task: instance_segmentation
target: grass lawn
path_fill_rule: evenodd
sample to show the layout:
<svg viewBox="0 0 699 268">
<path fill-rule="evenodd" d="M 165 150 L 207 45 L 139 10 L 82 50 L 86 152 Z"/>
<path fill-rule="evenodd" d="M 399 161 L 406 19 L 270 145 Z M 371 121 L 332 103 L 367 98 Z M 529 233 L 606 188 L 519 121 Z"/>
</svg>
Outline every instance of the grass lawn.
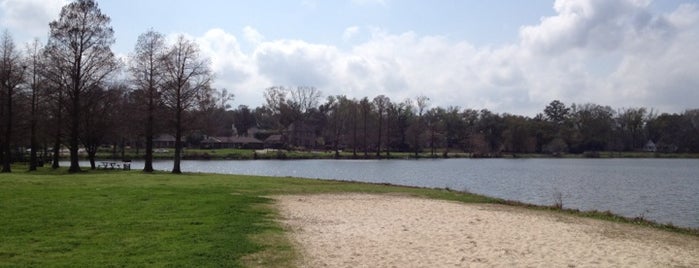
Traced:
<svg viewBox="0 0 699 268">
<path fill-rule="evenodd" d="M 145 174 L 138 171 L 91 171 L 78 174 L 67 174 L 65 170 L 40 169 L 37 173 L 26 173 L 24 167 L 18 166 L 13 174 L 0 174 L 0 267 L 36 266 L 41 267 L 167 266 L 178 267 L 234 267 L 249 266 L 282 267 L 290 266 L 296 256 L 294 249 L 275 220 L 277 216 L 268 195 L 340 192 L 397 193 L 468 202 L 493 203 L 507 203 L 502 200 L 450 191 L 358 183 L 301 179 L 203 174 L 174 175 L 167 173 Z M 581 215 L 618 221 L 629 221 L 606 213 L 585 214 L 569 211 Z M 678 230 L 696 235 L 696 231 Z"/>
<path fill-rule="evenodd" d="M 145 174 L 135 171 L 92 171 L 79 174 L 68 174 L 63 170 L 42 169 L 36 173 L 27 173 L 17 166 L 13 174 L 0 174 L 0 267 L 11 266 L 69 267 L 138 266 L 214 267 L 263 266 L 289 266 L 296 253 L 275 220 L 276 214 L 267 195 L 292 193 L 347 192 L 398 192 L 475 202 L 493 202 L 490 198 L 444 191 L 353 183 L 282 178 L 198 174 L 172 175 L 167 173 Z"/>
</svg>

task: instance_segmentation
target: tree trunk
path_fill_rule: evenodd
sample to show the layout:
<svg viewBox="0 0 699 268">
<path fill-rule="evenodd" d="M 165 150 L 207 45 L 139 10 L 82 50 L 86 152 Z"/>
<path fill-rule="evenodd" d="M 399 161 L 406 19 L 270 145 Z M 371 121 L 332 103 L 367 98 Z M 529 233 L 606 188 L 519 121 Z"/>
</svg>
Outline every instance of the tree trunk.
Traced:
<svg viewBox="0 0 699 268">
<path fill-rule="evenodd" d="M 382 129 L 383 119 L 382 112 L 383 111 L 379 110 L 378 130 L 378 135 L 376 152 L 376 156 L 377 158 L 381 158 L 381 154 L 382 134 Z"/>
<path fill-rule="evenodd" d="M 181 140 L 182 132 L 181 134 L 182 127 L 181 123 L 182 111 L 180 105 L 180 101 L 178 97 L 177 103 L 175 120 L 176 127 L 175 125 L 176 130 L 175 137 L 175 150 L 174 163 L 172 173 L 177 174 L 182 174 L 180 166 L 181 158 L 182 144 Z"/>
<path fill-rule="evenodd" d="M 36 135 L 37 117 L 36 112 L 37 114 L 37 97 L 34 88 L 32 92 L 31 108 L 30 131 L 30 158 L 29 171 L 37 171 L 37 140 Z"/>
<path fill-rule="evenodd" d="M 368 137 L 367 132 L 367 116 L 366 111 L 363 115 L 363 121 L 364 123 L 363 128 L 363 132 L 364 136 L 363 138 L 364 156 L 366 158 L 368 158 L 368 146 L 367 141 Z"/>
<path fill-rule="evenodd" d="M 52 160 L 52 169 L 57 169 L 59 168 L 60 148 L 61 144 L 60 135 L 60 130 L 58 130 L 54 141 L 53 155 Z"/>
<path fill-rule="evenodd" d="M 386 123 L 386 145 L 385 143 L 386 151 L 385 149 L 386 156 L 387 158 L 391 158 L 390 157 L 391 137 L 390 134 L 391 125 L 390 114 L 387 116 Z"/>
<path fill-rule="evenodd" d="M 145 162 L 143 172 L 153 172 L 153 128 L 154 120 L 153 116 L 154 110 L 154 105 L 152 93 L 152 89 L 148 91 L 150 95 L 149 97 L 148 116 L 146 126 L 146 145 Z"/>
<path fill-rule="evenodd" d="M 335 132 L 335 140 L 334 144 L 335 158 L 338 159 L 340 158 L 339 147 L 340 132 L 341 131 L 337 130 Z"/>
<path fill-rule="evenodd" d="M 88 153 L 89 163 L 90 161 L 91 170 L 95 170 L 96 168 L 95 159 L 97 150 L 96 149 L 94 150 L 90 149 Z"/>
<path fill-rule="evenodd" d="M 61 144 L 62 126 L 62 111 L 61 106 L 63 101 L 62 96 L 62 91 L 59 90 L 59 93 L 57 105 L 56 116 L 55 135 L 53 151 L 52 168 L 55 169 L 59 169 L 60 148 Z"/>
<path fill-rule="evenodd" d="M 70 155 L 70 163 L 69 172 L 72 173 L 80 172 L 79 159 L 78 153 L 79 147 L 79 130 L 80 110 L 80 106 L 79 93 L 74 91 L 72 100 L 72 109 L 70 113 L 71 119 L 71 124 L 69 145 Z M 74 81 L 76 88 L 78 81 Z"/>
<path fill-rule="evenodd" d="M 6 97 L 7 101 L 6 130 L 5 137 L 3 142 L 4 146 L 4 153 L 3 162 L 2 173 L 7 173 L 11 172 L 11 164 L 12 160 L 11 149 L 12 119 L 12 100 L 13 90 L 10 88 Z"/>
<path fill-rule="evenodd" d="M 353 149 L 353 158 L 357 158 L 357 120 L 356 115 L 353 115 L 353 141 L 352 145 Z"/>
<path fill-rule="evenodd" d="M 122 136 L 120 145 L 121 151 L 121 160 L 125 160 L 126 159 L 125 156 L 125 137 L 124 139 Z"/>
</svg>

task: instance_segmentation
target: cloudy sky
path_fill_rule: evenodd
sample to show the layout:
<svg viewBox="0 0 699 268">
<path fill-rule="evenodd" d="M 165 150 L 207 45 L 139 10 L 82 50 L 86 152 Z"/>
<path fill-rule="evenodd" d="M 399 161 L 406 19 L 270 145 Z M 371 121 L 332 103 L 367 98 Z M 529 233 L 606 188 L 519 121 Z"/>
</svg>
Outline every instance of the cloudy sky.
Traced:
<svg viewBox="0 0 699 268">
<path fill-rule="evenodd" d="M 427 95 L 433 105 L 480 109 L 487 108 L 496 112 L 534 115 L 556 98 L 567 104 L 592 102 L 617 108 L 642 106 L 665 112 L 681 112 L 688 108 L 699 108 L 699 1 L 695 0 L 529 0 L 475 1 L 453 0 L 341 0 L 331 1 L 309 0 L 245 1 L 215 0 L 103 0 L 98 2 L 103 12 L 111 17 L 117 40 L 112 49 L 125 58 L 133 48 L 138 35 L 150 29 L 172 36 L 183 34 L 197 40 L 203 53 L 210 59 L 217 78 L 214 86 L 227 89 L 237 95 L 233 105 L 257 106 L 263 103 L 262 90 L 273 85 L 296 86 L 316 86 L 325 96 L 343 94 L 358 98 L 383 94 L 395 101 Z M 58 16 L 63 0 L 0 0 L 0 25 L 10 31 L 19 44 L 37 37 L 46 40 L 49 22 Z"/>
</svg>

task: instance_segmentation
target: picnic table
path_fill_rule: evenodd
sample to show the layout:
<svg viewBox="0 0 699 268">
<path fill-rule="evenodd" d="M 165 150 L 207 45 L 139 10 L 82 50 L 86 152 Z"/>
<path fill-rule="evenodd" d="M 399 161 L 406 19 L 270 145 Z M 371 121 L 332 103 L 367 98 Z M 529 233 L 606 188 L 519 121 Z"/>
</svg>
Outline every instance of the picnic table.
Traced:
<svg viewBox="0 0 699 268">
<path fill-rule="evenodd" d="M 107 169 L 121 169 L 123 165 L 123 170 L 130 170 L 131 165 L 131 161 L 129 160 L 125 160 L 120 163 L 115 161 L 101 161 L 99 166 L 98 167 L 98 168 Z"/>
</svg>

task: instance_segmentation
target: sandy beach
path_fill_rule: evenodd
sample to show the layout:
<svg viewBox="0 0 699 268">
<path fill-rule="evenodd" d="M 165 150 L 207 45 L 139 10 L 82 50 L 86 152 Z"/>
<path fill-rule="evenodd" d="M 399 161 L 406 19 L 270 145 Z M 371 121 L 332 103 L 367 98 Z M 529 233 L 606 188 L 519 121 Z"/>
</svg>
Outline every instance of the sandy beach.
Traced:
<svg viewBox="0 0 699 268">
<path fill-rule="evenodd" d="M 301 252 L 299 267 L 699 267 L 699 238 L 665 232 L 653 229 L 508 206 L 484 204 L 469 204 L 393 195 L 345 194 L 323 195 L 275 196 L 285 227 L 289 229 L 292 239 Z"/>
</svg>

